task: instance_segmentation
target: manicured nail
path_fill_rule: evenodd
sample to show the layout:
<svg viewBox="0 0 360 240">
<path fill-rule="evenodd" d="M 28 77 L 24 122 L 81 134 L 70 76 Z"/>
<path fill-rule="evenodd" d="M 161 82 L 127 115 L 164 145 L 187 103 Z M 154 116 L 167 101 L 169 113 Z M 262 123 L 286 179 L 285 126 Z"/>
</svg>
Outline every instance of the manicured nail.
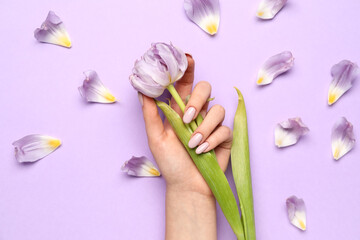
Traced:
<svg viewBox="0 0 360 240">
<path fill-rule="evenodd" d="M 191 138 L 189 142 L 188 145 L 189 148 L 195 148 L 201 141 L 203 137 L 201 133 L 197 133 L 192 137 Z"/>
<path fill-rule="evenodd" d="M 202 144 L 197 148 L 195 152 L 197 153 L 195 154 L 201 154 L 202 153 L 209 147 L 209 143 L 207 142 L 205 142 Z"/>
<path fill-rule="evenodd" d="M 183 122 L 186 123 L 190 123 L 193 119 L 195 115 L 196 111 L 194 107 L 189 107 L 185 113 L 183 117 Z"/>
<path fill-rule="evenodd" d="M 142 107 L 143 105 L 143 96 L 139 91 L 138 94 L 139 101 L 141 105 Z"/>
</svg>

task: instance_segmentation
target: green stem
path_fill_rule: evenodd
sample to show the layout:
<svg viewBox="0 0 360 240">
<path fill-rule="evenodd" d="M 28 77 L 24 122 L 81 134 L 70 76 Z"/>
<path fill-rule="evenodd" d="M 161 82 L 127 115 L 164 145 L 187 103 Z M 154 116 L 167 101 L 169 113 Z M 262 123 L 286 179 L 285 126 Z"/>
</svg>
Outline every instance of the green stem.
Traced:
<svg viewBox="0 0 360 240">
<path fill-rule="evenodd" d="M 181 97 L 176 90 L 173 84 L 170 84 L 167 88 L 170 93 L 180 108 L 183 113 L 184 113 L 186 107 Z M 195 121 L 191 121 L 193 122 L 190 122 L 190 126 L 193 132 L 194 131 L 195 131 L 198 126 Z"/>
</svg>

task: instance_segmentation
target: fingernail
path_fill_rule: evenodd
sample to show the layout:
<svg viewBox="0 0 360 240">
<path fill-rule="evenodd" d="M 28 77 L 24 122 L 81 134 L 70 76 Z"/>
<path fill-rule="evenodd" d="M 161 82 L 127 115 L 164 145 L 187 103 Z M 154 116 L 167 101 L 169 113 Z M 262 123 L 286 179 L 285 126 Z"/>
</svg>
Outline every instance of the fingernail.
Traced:
<svg viewBox="0 0 360 240">
<path fill-rule="evenodd" d="M 185 53 L 185 55 L 191 57 L 189 58 L 193 58 L 191 54 L 187 53 Z"/>
<path fill-rule="evenodd" d="M 209 147 L 209 143 L 207 142 L 205 142 L 202 144 L 197 148 L 195 152 L 197 153 L 195 154 L 201 154 L 202 153 Z"/>
<path fill-rule="evenodd" d="M 195 115 L 196 111 L 194 107 L 189 107 L 185 113 L 183 117 L 183 122 L 186 123 L 190 123 L 193 119 Z"/>
<path fill-rule="evenodd" d="M 192 136 L 188 144 L 189 149 L 190 148 L 194 148 L 201 142 L 202 138 L 203 137 L 201 133 L 197 133 L 193 136 Z"/>
<path fill-rule="evenodd" d="M 139 91 L 138 94 L 139 101 L 141 105 L 142 107 L 143 105 L 143 96 Z"/>
</svg>

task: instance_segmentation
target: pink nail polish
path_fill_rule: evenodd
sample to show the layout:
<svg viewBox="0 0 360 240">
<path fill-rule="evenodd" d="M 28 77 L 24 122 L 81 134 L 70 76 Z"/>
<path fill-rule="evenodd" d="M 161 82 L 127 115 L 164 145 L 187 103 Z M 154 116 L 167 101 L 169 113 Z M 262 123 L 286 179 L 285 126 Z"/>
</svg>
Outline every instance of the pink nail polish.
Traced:
<svg viewBox="0 0 360 240">
<path fill-rule="evenodd" d="M 138 94 L 139 101 L 141 105 L 142 107 L 143 105 L 143 96 L 139 91 Z"/>
<path fill-rule="evenodd" d="M 197 133 L 192 137 L 191 138 L 189 142 L 188 145 L 189 148 L 195 148 L 201 141 L 203 137 L 201 133 Z"/>
<path fill-rule="evenodd" d="M 195 115 L 196 111 L 194 107 L 189 107 L 185 113 L 183 117 L 183 122 L 186 123 L 190 123 L 193 119 Z"/>
<path fill-rule="evenodd" d="M 197 153 L 195 154 L 201 154 L 202 153 L 209 147 L 209 143 L 207 142 L 205 142 L 202 144 L 197 148 L 195 152 Z"/>
</svg>

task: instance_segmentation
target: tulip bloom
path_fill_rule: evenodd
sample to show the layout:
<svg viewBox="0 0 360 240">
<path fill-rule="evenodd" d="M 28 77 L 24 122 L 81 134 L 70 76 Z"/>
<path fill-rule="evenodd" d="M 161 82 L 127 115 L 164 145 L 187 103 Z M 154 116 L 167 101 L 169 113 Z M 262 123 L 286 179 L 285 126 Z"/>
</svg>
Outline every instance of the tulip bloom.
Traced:
<svg viewBox="0 0 360 240">
<path fill-rule="evenodd" d="M 121 169 L 129 175 L 139 177 L 157 177 L 161 175 L 159 171 L 150 160 L 143 156 L 141 157 L 135 157 L 133 156 L 132 158 L 124 163 Z"/>
<path fill-rule="evenodd" d="M 298 198 L 295 196 L 291 196 L 286 200 L 286 204 L 288 213 L 288 217 L 291 223 L 298 228 L 304 231 L 306 230 L 306 211 L 305 204 L 303 200 L 303 199 Z"/>
<path fill-rule="evenodd" d="M 287 120 L 277 124 L 276 128 L 275 129 L 275 145 L 280 148 L 290 146 L 296 144 L 297 142 L 301 137 L 309 132 L 309 128 L 302 122 L 301 118 L 291 118 Z"/>
<path fill-rule="evenodd" d="M 136 90 L 149 97 L 154 98 L 159 97 L 164 91 L 164 90 L 182 77 L 188 65 L 186 56 L 183 51 L 170 44 L 160 43 L 154 43 L 148 51 L 143 55 L 141 59 L 136 61 L 133 69 L 133 73 L 130 77 L 130 81 L 132 85 Z"/>
</svg>

